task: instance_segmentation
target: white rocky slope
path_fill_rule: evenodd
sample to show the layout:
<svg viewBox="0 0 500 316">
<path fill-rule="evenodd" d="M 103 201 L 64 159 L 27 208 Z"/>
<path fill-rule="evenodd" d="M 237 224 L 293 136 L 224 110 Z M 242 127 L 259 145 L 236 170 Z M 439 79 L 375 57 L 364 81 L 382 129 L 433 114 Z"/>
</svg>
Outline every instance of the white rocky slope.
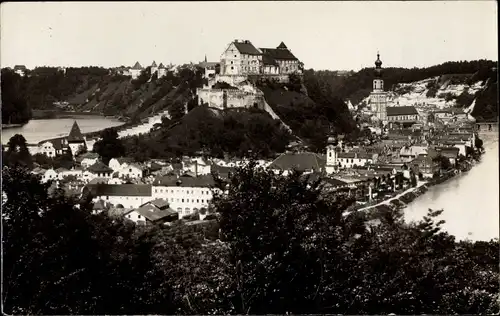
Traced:
<svg viewBox="0 0 500 316">
<path fill-rule="evenodd" d="M 446 96 L 450 94 L 457 97 L 465 91 L 467 91 L 470 95 L 474 95 L 479 91 L 483 89 L 487 86 L 487 82 L 481 81 L 475 82 L 474 84 L 470 85 L 464 83 L 460 84 L 449 84 L 449 80 L 441 84 L 439 82 L 439 77 L 432 77 L 420 81 L 409 83 L 402 83 L 397 85 L 393 91 L 389 91 L 389 102 L 388 106 L 415 106 L 419 110 L 442 109 L 452 107 L 456 105 L 456 100 L 454 99 L 446 101 Z M 427 94 L 429 90 L 428 83 L 434 82 L 437 88 L 437 91 L 434 97 L 428 97 Z M 358 107 L 368 104 L 370 97 L 368 96 L 355 106 Z M 474 100 L 471 105 L 464 109 L 464 112 L 471 113 L 476 101 Z"/>
<path fill-rule="evenodd" d="M 161 119 L 164 115 L 165 116 L 169 119 L 170 119 L 170 115 L 167 110 L 164 111 L 158 114 L 148 118 L 148 121 L 140 125 L 123 130 L 119 132 L 118 133 L 118 137 L 121 138 L 129 136 L 138 135 L 148 133 L 155 124 L 160 123 L 161 123 Z"/>
</svg>

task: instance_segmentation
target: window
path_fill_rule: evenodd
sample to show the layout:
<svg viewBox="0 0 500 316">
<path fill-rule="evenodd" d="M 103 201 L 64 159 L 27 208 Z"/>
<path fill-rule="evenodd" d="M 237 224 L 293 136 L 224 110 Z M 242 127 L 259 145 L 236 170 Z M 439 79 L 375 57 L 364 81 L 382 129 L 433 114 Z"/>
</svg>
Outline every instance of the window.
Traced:
<svg viewBox="0 0 500 316">
<path fill-rule="evenodd" d="M 158 191 L 159 190 L 155 189 L 155 193 L 158 193 Z"/>
<path fill-rule="evenodd" d="M 182 199 L 182 202 L 184 202 L 184 199 Z"/>
<path fill-rule="evenodd" d="M 141 215 L 138 215 L 138 219 L 141 219 Z"/>
<path fill-rule="evenodd" d="M 202 199 L 202 203 L 206 202 L 204 201 L 206 200 Z"/>
<path fill-rule="evenodd" d="M 233 70 L 235 68 L 231 66 L 231 70 Z"/>
<path fill-rule="evenodd" d="M 128 218 L 131 218 L 131 215 L 128 215 Z"/>
<path fill-rule="evenodd" d="M 231 61 L 231 64 L 233 64 L 233 61 Z M 231 69 L 233 69 L 232 66 Z"/>
<path fill-rule="evenodd" d="M 199 203 L 199 199 L 197 199 L 196 202 Z"/>
<path fill-rule="evenodd" d="M 234 55 L 234 57 L 237 57 L 237 55 Z"/>
</svg>

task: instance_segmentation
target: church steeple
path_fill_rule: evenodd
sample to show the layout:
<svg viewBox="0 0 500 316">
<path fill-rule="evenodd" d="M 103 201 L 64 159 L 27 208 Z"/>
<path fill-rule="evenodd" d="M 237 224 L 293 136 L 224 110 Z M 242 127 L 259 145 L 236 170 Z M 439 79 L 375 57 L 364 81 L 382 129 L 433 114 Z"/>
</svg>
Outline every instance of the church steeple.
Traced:
<svg viewBox="0 0 500 316">
<path fill-rule="evenodd" d="M 207 57 L 205 53 L 205 58 L 204 62 L 207 63 Z"/>
<path fill-rule="evenodd" d="M 376 77 L 381 77 L 382 73 L 382 67 L 381 69 L 382 63 L 381 59 L 380 61 L 380 55 L 378 51 L 377 54 L 377 60 L 375 62 L 375 67 L 376 65 L 375 72 Z"/>
</svg>

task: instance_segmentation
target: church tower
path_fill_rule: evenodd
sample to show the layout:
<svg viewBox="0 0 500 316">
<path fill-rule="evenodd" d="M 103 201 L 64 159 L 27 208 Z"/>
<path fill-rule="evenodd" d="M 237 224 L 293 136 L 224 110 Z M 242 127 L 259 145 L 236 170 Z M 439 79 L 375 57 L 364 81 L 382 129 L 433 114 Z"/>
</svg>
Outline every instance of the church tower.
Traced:
<svg viewBox="0 0 500 316">
<path fill-rule="evenodd" d="M 387 92 L 384 91 L 384 82 L 382 78 L 382 62 L 380 59 L 380 55 L 381 54 L 377 53 L 377 59 L 375 62 L 375 77 L 373 81 L 373 90 L 370 96 L 371 109 L 377 119 L 383 122 L 387 122 L 387 103 L 388 97 Z"/>
<path fill-rule="evenodd" d="M 338 146 L 338 144 L 335 138 L 331 137 L 328 138 L 328 143 L 326 149 L 327 153 L 326 162 L 325 170 L 326 168 L 326 173 L 329 174 L 335 173 L 338 169 L 338 153 L 340 150 Z"/>
</svg>

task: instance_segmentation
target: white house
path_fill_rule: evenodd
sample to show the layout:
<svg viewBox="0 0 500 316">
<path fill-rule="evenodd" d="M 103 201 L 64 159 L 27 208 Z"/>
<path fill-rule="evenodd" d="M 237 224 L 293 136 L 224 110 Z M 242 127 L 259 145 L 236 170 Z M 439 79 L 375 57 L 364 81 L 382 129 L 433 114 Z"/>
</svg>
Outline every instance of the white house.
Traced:
<svg viewBox="0 0 500 316">
<path fill-rule="evenodd" d="M 149 201 L 152 200 L 151 190 L 152 186 L 147 184 L 122 184 L 118 185 L 112 184 L 89 184 L 85 186 L 84 191 L 89 191 L 93 197 L 93 201 L 97 201 L 100 199 L 115 206 L 120 204 L 126 208 L 137 208 Z"/>
<path fill-rule="evenodd" d="M 136 62 L 134 66 L 130 69 L 130 74 L 131 72 L 132 79 L 137 79 L 141 73 L 141 72 L 143 69 L 139 62 Z"/>
<path fill-rule="evenodd" d="M 155 199 L 157 200 L 150 201 L 142 205 L 138 208 L 130 211 L 124 214 L 125 218 L 134 222 L 138 224 L 161 223 L 177 220 L 179 216 L 177 212 L 173 210 L 169 207 L 169 203 L 164 200 L 160 199 Z"/>
<path fill-rule="evenodd" d="M 159 67 L 158 68 L 158 78 L 160 78 L 164 76 L 166 76 L 167 72 L 167 68 L 162 64 L 164 63 L 160 63 Z"/>
<path fill-rule="evenodd" d="M 46 155 L 46 156 L 51 158 L 56 156 L 56 150 L 52 142 L 48 141 L 43 143 L 40 146 L 39 153 Z"/>
<path fill-rule="evenodd" d="M 56 180 L 58 179 L 58 175 L 56 171 L 55 170 L 51 168 L 51 169 L 46 170 L 44 174 L 43 173 L 42 181 L 43 183 L 47 182 L 51 180 Z"/>
<path fill-rule="evenodd" d="M 88 168 L 87 171 L 91 172 L 96 177 L 111 178 L 112 176 L 113 170 L 100 161 L 98 161 L 98 162 Z"/>
<path fill-rule="evenodd" d="M 181 176 L 183 177 L 169 176 L 165 176 L 156 178 L 153 184 L 152 191 L 152 196 L 154 199 L 159 198 L 164 199 L 169 202 L 171 208 L 177 211 L 181 217 L 191 214 L 204 208 L 208 208 L 209 203 L 212 199 L 212 191 L 210 187 L 214 185 L 214 181 L 211 175 L 205 175 L 203 176 L 193 177 Z"/>
<path fill-rule="evenodd" d="M 129 164 L 133 162 L 133 160 L 132 158 L 120 157 L 118 158 L 112 158 L 109 162 L 109 167 L 115 172 L 121 172 L 122 168 L 126 167 Z"/>
<path fill-rule="evenodd" d="M 121 167 L 119 172 L 119 176 L 122 178 L 130 178 L 132 179 L 143 178 L 145 174 L 145 167 L 135 163 L 129 164 L 124 163 Z"/>
</svg>

